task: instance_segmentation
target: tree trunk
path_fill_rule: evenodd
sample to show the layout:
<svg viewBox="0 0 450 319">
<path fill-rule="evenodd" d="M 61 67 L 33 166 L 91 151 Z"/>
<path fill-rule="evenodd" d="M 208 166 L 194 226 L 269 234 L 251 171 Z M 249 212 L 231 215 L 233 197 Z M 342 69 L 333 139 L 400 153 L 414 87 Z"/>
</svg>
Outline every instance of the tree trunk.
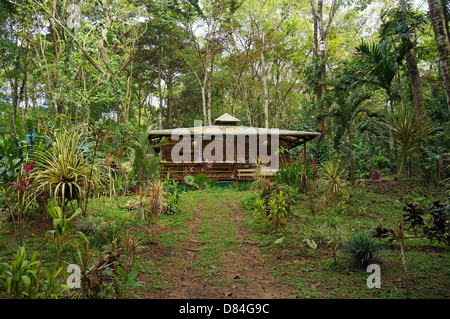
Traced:
<svg viewBox="0 0 450 319">
<path fill-rule="evenodd" d="M 421 83 L 419 70 L 417 64 L 416 55 L 414 49 L 411 49 L 406 56 L 406 63 L 409 73 L 411 83 L 411 87 L 412 103 L 417 113 L 421 114 L 425 113 L 422 85 Z M 403 21 L 405 25 L 409 29 L 407 17 L 407 13 L 406 0 L 401 0 L 400 4 L 401 6 Z"/>
<path fill-rule="evenodd" d="M 431 21 L 435 35 L 435 39 L 437 47 L 439 59 L 441 63 L 441 67 L 443 76 L 444 87 L 446 94 L 448 108 L 450 112 L 450 49 L 449 36 L 447 32 L 443 10 L 443 8 L 440 0 L 428 0 Z"/>
<path fill-rule="evenodd" d="M 171 73 L 168 75 L 167 84 L 167 93 L 168 91 L 167 104 L 168 109 L 167 112 L 167 127 L 170 128 L 172 127 L 172 123 L 173 105 L 173 76 Z"/>
<path fill-rule="evenodd" d="M 162 123 L 163 113 L 163 96 L 161 82 L 161 57 L 159 57 L 158 62 L 158 84 L 159 102 L 159 129 L 162 129 L 163 127 Z"/>
<path fill-rule="evenodd" d="M 324 1 L 322 0 L 318 0 L 317 5 L 315 4 L 315 0 L 311 0 L 312 13 L 314 29 L 313 50 L 313 56 L 319 62 L 315 86 L 316 102 L 317 106 L 327 93 L 327 81 L 326 58 L 328 46 L 329 35 L 331 30 L 331 26 L 338 8 L 338 5 L 342 0 L 333 0 L 330 9 L 328 16 L 328 20 L 325 26 L 324 21 L 323 9 Z M 330 103 L 326 101 L 322 108 L 327 109 Z M 327 125 L 324 117 L 322 129 L 325 129 Z"/>
<path fill-rule="evenodd" d="M 353 152 L 352 135 L 352 131 L 350 126 L 349 131 L 349 138 L 350 156 L 351 161 L 350 166 L 350 178 L 353 183 L 354 181 L 354 161 Z"/>
<path fill-rule="evenodd" d="M 267 80 L 267 71 L 263 50 L 260 51 L 261 63 L 261 70 L 263 83 L 264 93 L 264 118 L 265 128 L 268 129 L 269 127 L 269 96 Z"/>
<path fill-rule="evenodd" d="M 424 114 L 425 112 L 422 87 L 419 70 L 417 66 L 417 63 L 415 55 L 415 52 L 412 48 L 407 54 L 406 59 L 406 63 L 409 71 L 411 82 L 412 103 L 415 109 L 418 114 Z"/>
<path fill-rule="evenodd" d="M 211 83 L 214 65 L 214 56 L 212 56 L 211 59 L 210 69 L 209 73 L 208 82 L 208 106 L 207 113 L 208 121 L 208 125 L 210 125 L 212 124 L 211 111 L 212 98 L 211 89 Z"/>
<path fill-rule="evenodd" d="M 202 84 L 201 88 L 202 98 L 203 114 L 204 121 L 204 125 L 207 125 L 207 119 L 206 102 L 205 92 L 205 88 Z"/>
</svg>

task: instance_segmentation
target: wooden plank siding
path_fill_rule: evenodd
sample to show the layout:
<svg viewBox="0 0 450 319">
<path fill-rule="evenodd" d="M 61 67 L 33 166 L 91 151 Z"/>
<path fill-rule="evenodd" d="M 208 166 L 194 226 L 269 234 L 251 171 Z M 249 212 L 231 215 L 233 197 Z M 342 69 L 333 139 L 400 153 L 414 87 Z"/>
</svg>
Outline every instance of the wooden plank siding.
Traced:
<svg viewBox="0 0 450 319">
<path fill-rule="evenodd" d="M 200 162 L 195 161 L 195 156 L 194 147 L 199 147 L 198 144 L 194 146 L 193 144 L 181 139 L 177 140 L 168 140 L 161 148 L 159 154 L 162 166 L 161 172 L 164 177 L 168 172 L 171 179 L 176 180 L 183 181 L 186 175 L 194 175 L 203 173 L 210 179 L 221 181 L 254 180 L 254 164 L 252 164 L 257 158 L 251 158 L 248 136 L 245 139 L 245 143 L 238 143 L 236 136 L 233 136 L 234 143 L 223 138 L 222 156 L 214 150 L 211 144 L 208 148 L 208 144 L 214 142 L 214 140 L 202 140 L 202 155 L 204 152 L 205 148 L 212 149 L 211 155 L 215 157 L 215 161 L 210 163 L 204 161 L 204 155 Z M 178 149 L 189 151 L 188 155 L 180 152 L 179 156 L 186 155 L 190 162 L 186 163 L 175 163 L 172 157 L 172 150 L 176 144 Z M 289 162 L 289 153 L 279 154 L 280 163 Z M 263 145 L 266 149 L 269 156 L 271 156 L 270 151 L 270 137 L 267 137 L 269 145 Z M 288 147 L 287 143 L 280 139 L 279 146 Z M 259 138 L 256 146 L 257 154 L 259 154 L 260 145 Z M 243 154 L 244 158 L 237 158 Z M 191 138 L 191 142 L 195 139 Z M 246 163 L 238 163 L 244 161 Z M 228 158 L 225 157 L 228 153 Z"/>
</svg>

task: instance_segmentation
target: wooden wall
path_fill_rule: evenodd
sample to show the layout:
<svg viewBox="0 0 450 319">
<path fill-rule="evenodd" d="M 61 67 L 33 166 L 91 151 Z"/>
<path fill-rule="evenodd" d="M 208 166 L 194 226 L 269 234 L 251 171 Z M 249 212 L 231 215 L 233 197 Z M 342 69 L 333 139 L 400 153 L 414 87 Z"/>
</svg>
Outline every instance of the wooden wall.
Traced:
<svg viewBox="0 0 450 319">
<path fill-rule="evenodd" d="M 195 155 L 199 155 L 200 141 L 193 145 L 194 139 L 169 140 L 161 148 L 160 156 L 163 167 L 162 172 L 163 176 L 170 172 L 171 179 L 180 180 L 184 180 L 184 176 L 189 175 L 204 174 L 209 178 L 219 180 L 232 180 L 253 179 L 249 174 L 238 174 L 238 171 L 248 170 L 254 168 L 255 154 L 259 157 L 259 152 L 261 141 L 242 137 L 232 137 L 227 141 L 224 137 L 222 140 L 222 150 L 216 148 L 209 144 L 215 142 L 214 137 L 212 141 L 206 140 L 201 140 L 202 151 L 202 155 L 201 161 L 195 161 Z M 184 154 L 184 161 L 190 161 L 188 162 L 175 163 L 172 154 L 173 150 L 180 155 L 179 161 Z M 280 154 L 280 162 L 284 162 L 289 160 L 289 154 Z M 271 157 L 270 144 L 270 137 L 267 145 L 263 145 L 266 149 L 267 155 Z M 215 162 L 204 162 L 209 153 Z M 280 139 L 279 146 L 287 147 L 286 143 Z M 193 150 L 197 146 L 197 151 Z M 238 177 L 238 175 L 247 175 L 243 176 Z M 270 166 L 269 162 L 266 166 Z"/>
</svg>

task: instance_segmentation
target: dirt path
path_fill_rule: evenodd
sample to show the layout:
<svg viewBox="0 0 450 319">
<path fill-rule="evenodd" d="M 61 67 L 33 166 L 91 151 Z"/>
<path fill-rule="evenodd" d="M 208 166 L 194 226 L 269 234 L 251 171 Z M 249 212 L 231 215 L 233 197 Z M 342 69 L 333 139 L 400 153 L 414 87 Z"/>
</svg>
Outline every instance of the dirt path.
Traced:
<svg viewBox="0 0 450 319">
<path fill-rule="evenodd" d="M 240 248 L 237 252 L 230 251 L 225 253 L 222 257 L 230 263 L 227 266 L 225 277 L 230 278 L 237 278 L 243 280 L 236 283 L 232 290 L 233 298 L 243 299 L 247 298 L 254 299 L 283 299 L 289 297 L 292 287 L 286 285 L 282 283 L 270 273 L 270 267 L 262 257 L 258 244 L 248 240 L 247 233 L 243 220 L 245 214 L 239 210 L 236 203 L 232 203 L 233 217 L 233 221 L 236 231 L 236 235 Z"/>
<path fill-rule="evenodd" d="M 164 270 L 171 287 L 152 294 L 149 298 L 172 299 L 276 299 L 289 298 L 292 287 L 282 283 L 270 273 L 270 267 L 261 254 L 258 244 L 248 239 L 247 232 L 243 221 L 244 213 L 239 209 L 236 200 L 224 199 L 222 204 L 226 205 L 232 210 L 232 214 L 224 216 L 220 214 L 214 215 L 214 219 L 226 218 L 231 219 L 234 226 L 237 249 L 221 252 L 220 261 L 224 266 L 220 269 L 219 274 L 214 276 L 213 280 L 205 278 L 205 270 L 194 267 L 195 262 L 199 255 L 207 244 L 198 240 L 199 229 L 204 221 L 205 210 L 201 201 L 191 213 L 191 218 L 188 225 L 189 232 L 186 240 L 182 243 L 178 253 L 165 265 Z M 203 200 L 208 201 L 207 193 Z"/>
</svg>

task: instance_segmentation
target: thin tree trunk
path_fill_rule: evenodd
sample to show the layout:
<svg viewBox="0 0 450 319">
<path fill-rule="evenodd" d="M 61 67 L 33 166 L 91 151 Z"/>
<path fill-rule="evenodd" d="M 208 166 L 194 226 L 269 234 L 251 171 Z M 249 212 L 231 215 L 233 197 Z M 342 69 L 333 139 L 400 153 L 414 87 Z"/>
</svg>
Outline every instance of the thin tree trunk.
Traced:
<svg viewBox="0 0 450 319">
<path fill-rule="evenodd" d="M 327 24 L 324 23 L 323 10 L 324 0 L 318 0 L 317 7 L 314 0 L 311 0 L 311 2 L 314 29 L 313 50 L 313 57 L 318 60 L 319 65 L 316 80 L 315 90 L 316 98 L 316 105 L 324 98 L 327 93 L 327 81 L 326 58 L 328 46 L 329 35 L 331 30 L 331 26 L 339 6 L 338 6 L 341 0 L 333 0 L 329 11 Z M 321 108 L 328 109 L 330 102 L 326 102 Z M 325 117 L 323 123 L 323 129 L 325 130 L 327 125 Z"/>
<path fill-rule="evenodd" d="M 411 82 L 411 86 L 412 102 L 417 114 L 421 114 L 425 113 L 422 85 L 421 83 L 420 74 L 417 64 L 416 55 L 414 49 L 411 49 L 406 56 L 406 64 L 409 71 L 410 78 Z M 400 4 L 401 6 L 403 19 L 406 26 L 408 25 L 407 17 L 406 0 L 401 0 Z"/>
<path fill-rule="evenodd" d="M 444 88 L 446 93 L 447 103 L 450 112 L 450 47 L 449 36 L 446 28 L 444 14 L 442 5 L 440 0 L 428 0 L 430 14 L 432 26 L 434 31 L 437 48 L 443 76 Z"/>
<path fill-rule="evenodd" d="M 212 100 L 211 102 L 212 97 L 211 90 L 211 80 L 213 72 L 214 64 L 214 56 L 212 56 L 211 59 L 210 69 L 209 74 L 210 72 L 208 79 L 208 108 L 207 112 L 208 120 L 208 125 L 210 125 L 212 124 L 211 111 L 211 106 Z"/>
<path fill-rule="evenodd" d="M 417 113 L 421 114 L 425 113 L 422 85 L 421 82 L 419 70 L 417 66 L 417 61 L 415 56 L 415 52 L 412 48 L 407 54 L 406 59 L 406 64 L 408 68 L 410 76 L 411 84 L 412 102 Z"/>
<path fill-rule="evenodd" d="M 163 113 L 163 98 L 161 82 L 161 56 L 158 60 L 158 85 L 159 103 L 159 129 L 162 129 L 163 127 L 162 123 Z"/>
<path fill-rule="evenodd" d="M 267 70 L 264 55 L 263 50 L 260 51 L 261 63 L 261 70 L 263 83 L 264 95 L 264 122 L 265 128 L 269 128 L 269 96 L 267 80 Z M 264 37 L 263 40 L 264 41 Z M 264 42 L 263 43 L 264 46 Z"/>
<path fill-rule="evenodd" d="M 349 131 L 349 138 L 350 156 L 351 160 L 350 173 L 350 178 L 353 183 L 354 181 L 354 161 L 353 152 L 352 135 L 352 131 L 350 126 Z"/>
</svg>

